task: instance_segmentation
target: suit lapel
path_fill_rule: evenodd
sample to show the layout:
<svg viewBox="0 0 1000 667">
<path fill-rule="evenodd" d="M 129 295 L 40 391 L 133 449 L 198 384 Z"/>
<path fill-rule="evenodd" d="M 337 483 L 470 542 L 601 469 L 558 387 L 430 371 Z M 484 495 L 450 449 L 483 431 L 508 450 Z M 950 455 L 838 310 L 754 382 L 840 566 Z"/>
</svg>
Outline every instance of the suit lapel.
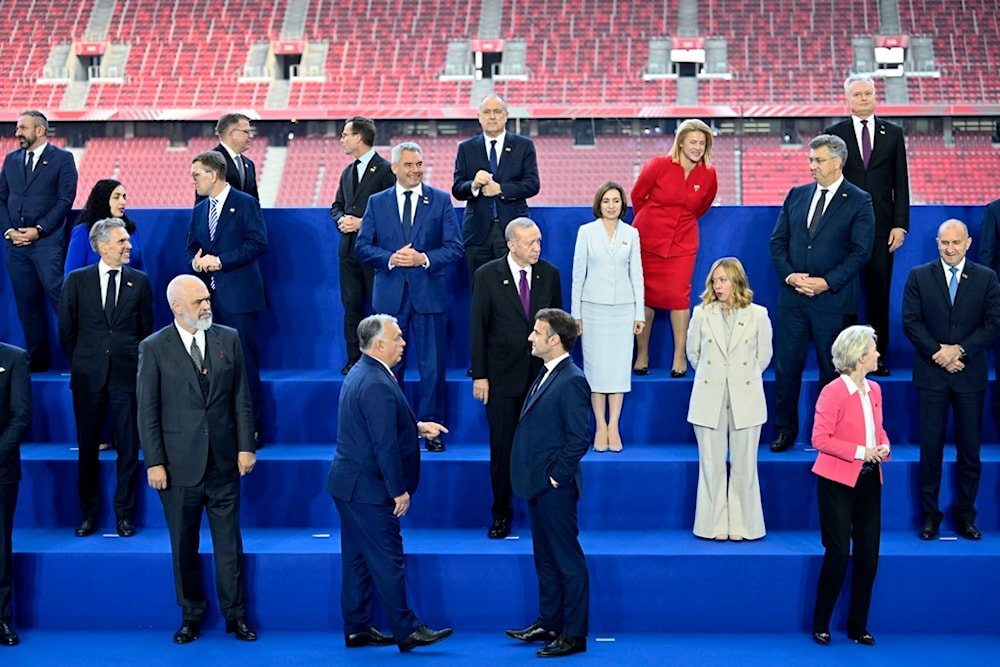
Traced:
<svg viewBox="0 0 1000 667">
<path fill-rule="evenodd" d="M 707 320 L 716 344 L 721 351 L 726 352 L 727 348 L 726 342 L 727 338 L 726 327 L 721 305 L 716 303 L 709 308 L 707 314 Z"/>
<path fill-rule="evenodd" d="M 132 301 L 136 298 L 136 292 L 134 288 L 134 270 L 126 266 L 122 266 L 120 275 L 119 277 L 121 281 L 118 290 L 118 295 L 112 324 L 117 323 L 122 314 L 128 310 Z"/>
<path fill-rule="evenodd" d="M 832 198 L 825 211 L 819 221 L 816 229 L 811 232 L 814 238 L 821 232 L 828 221 L 834 219 L 838 210 L 849 197 L 846 191 L 848 182 L 845 178 L 837 191 L 831 194 Z"/>
<path fill-rule="evenodd" d="M 571 363 L 571 359 L 567 357 L 554 368 L 539 388 L 532 394 L 528 396 L 522 409 L 521 416 L 527 413 L 538 399 L 552 386 L 567 363 Z"/>
<path fill-rule="evenodd" d="M 740 342 L 744 337 L 750 325 L 751 311 L 750 307 L 733 310 L 733 317 L 736 318 L 733 323 L 733 329 L 729 335 L 729 352 L 731 353 L 735 351 Z"/>
<path fill-rule="evenodd" d="M 220 372 L 219 363 L 215 363 L 216 357 L 220 360 L 224 358 L 225 352 L 217 327 L 212 326 L 205 333 L 205 349 L 204 359 L 205 367 L 208 373 L 209 382 L 208 401 L 211 401 L 219 387 L 218 383 Z"/>
<path fill-rule="evenodd" d="M 191 390 L 197 393 L 195 395 L 201 395 L 201 388 L 198 380 L 197 371 L 192 360 L 189 352 L 186 348 L 176 329 L 176 325 L 172 322 L 166 333 L 166 352 L 172 359 L 175 366 L 181 370 L 181 375 L 185 378 L 185 382 L 190 385 Z"/>
<path fill-rule="evenodd" d="M 51 156 L 52 151 L 54 150 L 51 144 L 47 144 L 41 155 L 37 156 L 32 172 L 28 176 L 25 187 L 28 187 L 40 173 L 43 168 L 46 167 Z M 22 174 L 24 169 L 24 165 L 27 157 L 27 151 L 22 151 Z"/>
<path fill-rule="evenodd" d="M 83 284 L 84 298 L 90 302 L 92 307 L 96 309 L 96 312 L 104 313 L 104 305 L 106 294 L 101 291 L 99 264 L 94 264 L 83 274 Z"/>
<path fill-rule="evenodd" d="M 496 279 L 504 299 L 508 301 L 508 307 L 512 309 L 512 312 L 517 312 L 526 320 L 528 319 L 524 314 L 524 310 L 520 300 L 519 287 L 518 283 L 512 279 L 512 275 L 505 257 L 503 262 L 499 263 L 497 267 L 497 274 Z M 529 305 L 534 312 L 534 290 L 531 290 L 531 295 L 532 301 Z M 536 273 L 533 271 L 533 279 Z"/>
</svg>

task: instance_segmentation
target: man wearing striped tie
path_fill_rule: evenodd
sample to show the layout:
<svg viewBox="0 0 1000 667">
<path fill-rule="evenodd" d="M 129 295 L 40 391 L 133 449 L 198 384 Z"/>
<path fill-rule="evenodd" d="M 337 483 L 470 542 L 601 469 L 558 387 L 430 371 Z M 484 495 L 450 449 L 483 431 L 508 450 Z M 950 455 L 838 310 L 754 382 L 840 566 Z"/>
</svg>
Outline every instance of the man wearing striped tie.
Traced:
<svg viewBox="0 0 1000 667">
<path fill-rule="evenodd" d="M 226 162 L 224 156 L 215 150 L 196 155 L 192 163 L 191 176 L 198 195 L 206 197 L 195 205 L 186 240 L 186 258 L 193 271 L 203 279 L 210 291 L 215 321 L 238 330 L 243 349 L 254 414 L 254 429 L 257 449 L 262 446 L 263 406 L 259 367 L 258 312 L 267 306 L 264 284 L 258 261 L 267 249 L 268 239 L 261 209 L 256 199 L 230 186 L 226 179 Z"/>
</svg>

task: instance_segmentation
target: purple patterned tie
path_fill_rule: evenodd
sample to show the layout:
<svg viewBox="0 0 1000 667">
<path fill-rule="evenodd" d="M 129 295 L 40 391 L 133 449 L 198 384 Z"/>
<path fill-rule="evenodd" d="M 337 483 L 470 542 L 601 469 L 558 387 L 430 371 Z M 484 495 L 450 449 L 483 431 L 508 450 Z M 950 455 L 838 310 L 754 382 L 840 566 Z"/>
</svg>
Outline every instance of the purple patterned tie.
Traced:
<svg viewBox="0 0 1000 667">
<path fill-rule="evenodd" d="M 530 293 L 526 273 L 526 269 L 520 269 L 519 294 L 526 318 L 530 318 Z"/>
<path fill-rule="evenodd" d="M 861 140 L 862 157 L 865 168 L 867 168 L 870 159 L 872 148 L 870 135 L 868 127 L 868 120 L 861 120 L 862 127 Z"/>
</svg>

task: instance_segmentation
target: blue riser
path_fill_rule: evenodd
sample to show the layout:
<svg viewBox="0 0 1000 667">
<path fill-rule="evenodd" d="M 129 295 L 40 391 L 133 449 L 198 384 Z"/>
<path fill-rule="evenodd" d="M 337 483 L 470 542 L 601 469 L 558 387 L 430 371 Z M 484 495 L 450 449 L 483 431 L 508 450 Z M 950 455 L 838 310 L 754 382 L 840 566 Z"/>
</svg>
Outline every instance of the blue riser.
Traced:
<svg viewBox="0 0 1000 667">
<path fill-rule="evenodd" d="M 591 632 L 595 635 L 618 632 L 708 632 L 725 626 L 727 632 L 793 632 L 809 630 L 822 549 L 817 533 L 789 533 L 763 542 L 742 544 L 705 542 L 676 531 L 661 534 L 585 532 L 581 537 L 591 574 Z M 50 536 L 41 531 L 16 533 L 15 622 L 21 627 L 128 628 L 177 626 L 181 611 L 175 606 L 166 531 L 153 531 L 129 540 L 110 540 L 93 548 L 49 550 Z M 494 631 L 527 624 L 537 616 L 537 586 L 528 539 L 495 543 L 461 531 L 404 531 L 409 597 L 416 612 L 428 623 L 472 631 Z M 910 534 L 885 533 L 870 623 L 873 632 L 993 632 L 1000 629 L 1000 568 L 996 567 L 1000 554 L 995 545 L 960 542 L 919 543 Z M 338 535 L 320 541 L 304 533 L 281 530 L 245 532 L 248 615 L 259 630 L 342 630 L 339 608 L 340 564 Z M 212 580 L 208 578 L 209 628 L 219 624 Z M 846 600 L 842 600 L 833 627 L 842 629 Z M 107 601 L 81 607 L 66 600 Z M 202 558 L 203 572 L 212 571 L 208 553 Z"/>
<path fill-rule="evenodd" d="M 581 527 L 587 530 L 689 530 L 693 523 L 698 471 L 695 446 L 673 447 L 636 446 L 621 454 L 588 454 L 584 461 L 584 493 L 580 508 Z M 334 505 L 324 488 L 333 446 L 276 446 L 263 451 L 254 472 L 243 480 L 242 525 L 248 528 L 304 527 L 323 530 L 340 526 Z M 487 446 L 456 446 L 442 454 L 423 454 L 421 483 L 407 520 L 415 528 L 465 528 L 485 530 L 490 520 L 489 508 L 492 501 L 488 475 Z M 76 490 L 76 455 L 66 446 L 27 446 L 15 525 L 21 528 L 63 528 L 68 532 L 80 519 Z M 762 445 L 758 464 L 766 524 L 769 531 L 818 529 L 815 476 L 809 471 L 816 454 L 800 449 L 775 455 Z M 916 530 L 919 512 L 919 487 L 917 477 L 917 447 L 898 446 L 893 460 L 884 466 L 883 523 L 886 530 Z M 984 447 L 984 464 L 979 495 L 979 527 L 985 531 L 1000 531 L 1000 516 L 996 500 L 1000 495 L 1000 446 Z M 166 526 L 157 493 L 148 488 L 140 472 L 137 518 L 139 528 Z M 101 460 L 102 492 L 100 526 L 109 530 L 114 527 L 112 505 L 114 462 L 112 453 L 104 453 Z M 949 447 L 944 468 L 940 505 L 946 512 L 955 495 L 954 450 Z M 516 504 L 516 525 L 528 525 L 523 503 Z"/>
</svg>

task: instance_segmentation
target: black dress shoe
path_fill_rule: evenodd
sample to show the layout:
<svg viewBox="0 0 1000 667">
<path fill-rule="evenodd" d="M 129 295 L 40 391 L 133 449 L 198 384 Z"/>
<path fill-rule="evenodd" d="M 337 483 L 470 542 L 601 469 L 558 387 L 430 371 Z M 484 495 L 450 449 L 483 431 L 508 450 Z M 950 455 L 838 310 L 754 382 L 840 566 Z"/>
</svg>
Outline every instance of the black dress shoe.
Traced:
<svg viewBox="0 0 1000 667">
<path fill-rule="evenodd" d="M 887 377 L 891 376 L 891 371 L 885 366 L 880 362 L 879 362 L 876 369 L 870 373 L 873 375 L 881 377 Z"/>
<path fill-rule="evenodd" d="M 549 643 L 555 640 L 559 637 L 559 633 L 547 629 L 542 626 L 540 622 L 537 621 L 523 630 L 512 629 L 506 630 L 505 634 L 509 637 L 520 641 L 529 642 L 542 641 Z"/>
<path fill-rule="evenodd" d="M 425 447 L 427 452 L 439 453 L 445 451 L 445 445 L 441 437 L 425 438 Z"/>
<path fill-rule="evenodd" d="M 189 621 L 185 620 L 173 637 L 174 644 L 187 644 L 192 642 L 200 635 L 200 624 L 196 621 Z"/>
<path fill-rule="evenodd" d="M 75 535 L 78 537 L 86 537 L 96 532 L 96 523 L 94 519 L 89 517 L 83 519 L 78 525 L 75 530 Z"/>
<path fill-rule="evenodd" d="M 14 646 L 19 643 L 19 637 L 6 621 L 0 621 L 0 645 Z"/>
<path fill-rule="evenodd" d="M 647 376 L 649 373 L 649 367 L 634 367 L 632 371 L 634 375 L 639 376 Z"/>
<path fill-rule="evenodd" d="M 492 539 L 503 539 L 509 535 L 511 531 L 510 522 L 508 519 L 495 519 L 492 524 L 488 532 L 488 537 Z"/>
<path fill-rule="evenodd" d="M 238 639 L 244 641 L 257 641 L 257 636 L 248 626 L 243 617 L 237 617 L 236 619 L 226 619 L 226 630 L 227 634 L 233 634 Z"/>
<path fill-rule="evenodd" d="M 538 657 L 560 657 L 578 653 L 586 652 L 586 637 L 573 637 L 568 635 L 562 634 L 537 652 Z"/>
<path fill-rule="evenodd" d="M 436 643 L 445 639 L 453 634 L 453 628 L 445 628 L 438 630 L 432 629 L 425 625 L 423 625 L 406 637 L 398 641 L 398 647 L 400 652 L 407 652 L 417 647 L 430 645 Z"/>
<path fill-rule="evenodd" d="M 673 370 L 673 368 L 670 372 L 670 378 L 684 378 L 687 374 L 687 370 Z"/>
<path fill-rule="evenodd" d="M 392 635 L 383 633 L 373 626 L 366 630 L 356 633 L 345 635 L 345 645 L 349 648 L 355 648 L 367 646 L 385 646 L 397 643 Z"/>
<path fill-rule="evenodd" d="M 119 518 L 116 526 L 118 535 L 122 537 L 131 537 L 135 535 L 136 531 L 134 524 L 127 518 Z"/>
<path fill-rule="evenodd" d="M 869 632 L 865 631 L 857 635 L 848 635 L 848 638 L 859 644 L 869 646 L 875 646 L 875 641 L 873 637 Z"/>
<path fill-rule="evenodd" d="M 772 452 L 782 452 L 791 449 L 794 445 L 794 437 L 787 434 L 779 433 L 771 444 L 770 448 Z"/>
<path fill-rule="evenodd" d="M 922 540 L 927 541 L 937 539 L 939 532 L 939 524 L 932 519 L 928 519 L 924 523 L 923 527 L 917 536 Z"/>
<path fill-rule="evenodd" d="M 972 521 L 964 521 L 959 523 L 959 527 L 957 533 L 958 535 L 967 539 L 976 541 L 981 540 L 982 536 L 980 532 Z"/>
<path fill-rule="evenodd" d="M 816 643 L 824 646 L 829 645 L 831 640 L 831 636 L 829 632 L 813 632 L 813 638 Z"/>
</svg>

